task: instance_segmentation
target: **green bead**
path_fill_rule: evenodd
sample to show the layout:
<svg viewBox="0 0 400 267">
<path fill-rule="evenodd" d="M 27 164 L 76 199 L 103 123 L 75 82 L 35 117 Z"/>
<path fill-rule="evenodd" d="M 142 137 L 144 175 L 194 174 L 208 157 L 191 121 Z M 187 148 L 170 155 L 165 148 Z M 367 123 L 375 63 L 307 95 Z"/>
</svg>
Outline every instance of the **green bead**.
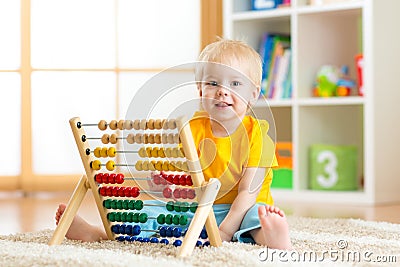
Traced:
<svg viewBox="0 0 400 267">
<path fill-rule="evenodd" d="M 134 206 L 136 210 L 140 210 L 143 209 L 143 201 L 139 200 L 137 200 L 136 202 L 135 200 Z"/>
<path fill-rule="evenodd" d="M 133 222 L 138 223 L 139 221 L 139 213 L 134 213 L 132 218 Z"/>
<path fill-rule="evenodd" d="M 115 221 L 116 221 L 120 222 L 121 220 L 121 213 L 117 212 L 115 214 Z"/>
<path fill-rule="evenodd" d="M 169 211 L 173 211 L 174 209 L 174 202 L 173 201 L 169 201 L 166 205 L 166 209 Z"/>
<path fill-rule="evenodd" d="M 183 226 L 186 225 L 187 225 L 188 221 L 188 219 L 187 215 L 181 215 L 179 220 L 179 224 Z"/>
<path fill-rule="evenodd" d="M 103 201 L 103 206 L 108 209 L 112 208 L 111 207 L 111 200 L 109 199 Z"/>
<path fill-rule="evenodd" d="M 198 203 L 196 202 L 192 202 L 194 203 L 191 203 L 190 207 L 190 211 L 193 213 L 195 213 L 197 209 L 198 205 Z"/>
<path fill-rule="evenodd" d="M 164 224 L 165 222 L 165 215 L 163 214 L 159 214 L 157 218 L 157 222 L 160 224 Z"/>
<path fill-rule="evenodd" d="M 179 201 L 175 202 L 174 209 L 176 212 L 180 212 L 181 210 L 181 206 L 180 208 L 181 202 L 177 202 Z"/>
<path fill-rule="evenodd" d="M 169 214 L 167 215 L 166 215 L 165 219 L 165 223 L 170 225 L 171 223 L 172 225 L 172 221 L 173 215 Z"/>
<path fill-rule="evenodd" d="M 125 212 L 121 213 L 121 220 L 122 222 L 126 222 L 127 220 L 127 214 L 128 213 Z"/>
<path fill-rule="evenodd" d="M 109 221 L 114 222 L 115 220 L 115 216 L 114 212 L 111 212 L 110 214 L 109 212 L 107 216 Z"/>
<path fill-rule="evenodd" d="M 181 212 L 187 212 L 189 209 L 190 204 L 187 202 L 181 202 L 180 208 L 181 210 Z"/>
<path fill-rule="evenodd" d="M 127 222 L 133 222 L 133 214 L 134 213 L 131 212 L 127 213 L 127 214 L 126 218 Z"/>
<path fill-rule="evenodd" d="M 125 210 L 129 209 L 128 208 L 129 200 L 123 200 L 122 204 L 122 208 Z"/>
<path fill-rule="evenodd" d="M 174 215 L 172 221 L 174 225 L 179 225 L 179 220 L 180 222 L 179 218 L 180 220 L 180 215 Z"/>
<path fill-rule="evenodd" d="M 111 209 L 116 209 L 116 200 L 111 200 L 111 205 L 110 203 Z"/>
<path fill-rule="evenodd" d="M 140 223 L 144 223 L 147 222 L 148 216 L 146 213 L 140 213 L 139 217 L 139 221 Z"/>
<path fill-rule="evenodd" d="M 128 209 L 130 210 L 134 210 L 134 206 L 135 200 L 129 200 L 128 205 Z"/>
<path fill-rule="evenodd" d="M 116 204 L 117 208 L 118 209 L 122 209 L 122 200 L 117 200 L 117 206 Z"/>
</svg>

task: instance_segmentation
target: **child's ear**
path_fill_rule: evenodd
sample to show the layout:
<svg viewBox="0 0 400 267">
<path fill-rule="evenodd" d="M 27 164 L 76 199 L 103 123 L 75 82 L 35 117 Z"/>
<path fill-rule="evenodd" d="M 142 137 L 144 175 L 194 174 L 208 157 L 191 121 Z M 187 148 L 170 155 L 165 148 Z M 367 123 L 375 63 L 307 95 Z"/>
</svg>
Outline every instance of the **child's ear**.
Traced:
<svg viewBox="0 0 400 267">
<path fill-rule="evenodd" d="M 201 84 L 203 83 L 200 82 L 198 82 L 196 83 L 200 98 L 201 96 L 202 98 L 202 85 Z"/>
</svg>

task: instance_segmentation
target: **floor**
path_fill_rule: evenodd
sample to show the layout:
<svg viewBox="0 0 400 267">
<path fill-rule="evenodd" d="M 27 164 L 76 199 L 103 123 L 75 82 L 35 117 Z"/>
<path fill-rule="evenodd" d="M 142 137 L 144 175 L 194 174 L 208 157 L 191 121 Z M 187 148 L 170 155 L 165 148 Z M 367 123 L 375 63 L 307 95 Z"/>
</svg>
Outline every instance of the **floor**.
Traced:
<svg viewBox="0 0 400 267">
<path fill-rule="evenodd" d="M 67 203 L 71 193 L 39 193 L 24 195 L 20 193 L 4 193 L 0 192 L 0 235 L 35 231 L 45 229 L 54 229 L 55 225 L 54 216 L 58 203 Z M 286 203 L 278 206 L 280 206 L 285 210 L 286 214 L 291 215 L 324 218 L 340 217 L 341 218 L 358 218 L 373 221 L 385 221 L 393 223 L 400 223 L 400 204 L 393 205 L 373 206 L 348 206 L 332 205 L 328 206 L 319 204 Z M 101 221 L 93 198 L 91 192 L 88 192 L 79 210 L 79 214 L 93 224 L 100 225 Z"/>
</svg>

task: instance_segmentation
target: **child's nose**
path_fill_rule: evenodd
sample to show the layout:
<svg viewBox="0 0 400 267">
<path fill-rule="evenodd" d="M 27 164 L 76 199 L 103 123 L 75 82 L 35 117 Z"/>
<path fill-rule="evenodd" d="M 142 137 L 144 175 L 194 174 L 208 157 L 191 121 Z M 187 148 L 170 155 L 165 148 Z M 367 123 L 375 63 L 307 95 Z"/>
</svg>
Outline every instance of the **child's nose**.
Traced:
<svg viewBox="0 0 400 267">
<path fill-rule="evenodd" d="M 228 90 L 222 86 L 220 86 L 217 92 L 217 96 L 228 96 Z"/>
</svg>

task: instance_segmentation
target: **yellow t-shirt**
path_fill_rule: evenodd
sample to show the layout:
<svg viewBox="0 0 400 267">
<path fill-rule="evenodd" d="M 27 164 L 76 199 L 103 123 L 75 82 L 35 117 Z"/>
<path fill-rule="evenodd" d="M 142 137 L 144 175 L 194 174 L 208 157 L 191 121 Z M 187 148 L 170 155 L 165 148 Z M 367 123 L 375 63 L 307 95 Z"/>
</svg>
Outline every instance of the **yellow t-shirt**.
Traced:
<svg viewBox="0 0 400 267">
<path fill-rule="evenodd" d="M 267 168 L 267 172 L 259 194 L 256 201 L 273 205 L 273 200 L 270 191 L 270 187 L 272 180 L 272 170 L 269 168 L 277 166 L 275 154 L 275 147 L 272 140 L 267 134 L 269 127 L 268 121 L 262 120 L 258 120 L 250 116 L 245 116 L 242 123 L 234 133 L 226 137 L 215 137 L 212 133 L 209 116 L 206 112 L 196 112 L 190 123 L 192 133 L 206 181 L 212 178 L 218 178 L 221 182 L 221 189 L 214 204 L 232 204 L 238 193 L 238 186 L 245 167 L 258 167 Z"/>
</svg>

